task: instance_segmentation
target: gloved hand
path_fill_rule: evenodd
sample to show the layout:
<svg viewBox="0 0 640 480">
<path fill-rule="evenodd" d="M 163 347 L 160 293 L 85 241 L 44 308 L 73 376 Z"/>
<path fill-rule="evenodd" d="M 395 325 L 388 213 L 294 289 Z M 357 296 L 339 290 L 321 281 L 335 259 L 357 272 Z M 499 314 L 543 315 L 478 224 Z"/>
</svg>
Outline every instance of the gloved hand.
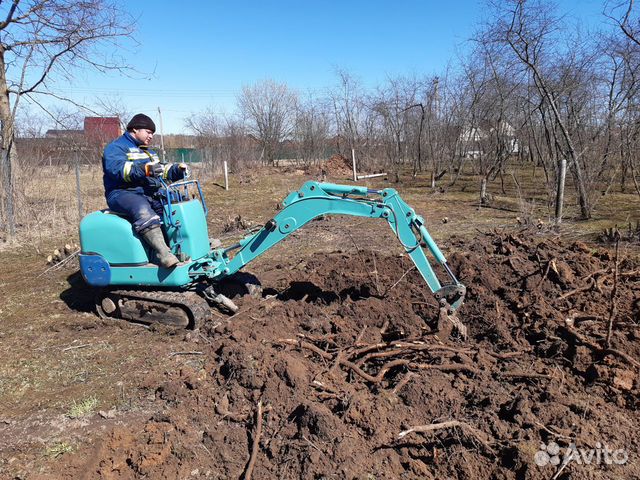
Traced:
<svg viewBox="0 0 640 480">
<path fill-rule="evenodd" d="M 145 164 L 145 172 L 146 176 L 151 177 L 162 177 L 164 172 L 164 167 L 161 163 L 157 162 L 150 162 Z"/>
<path fill-rule="evenodd" d="M 155 198 L 157 197 L 157 193 L 163 186 L 161 179 L 158 177 L 154 177 L 150 176 L 143 179 L 142 184 L 145 195 Z M 157 198 L 163 198 L 161 196 Z"/>
<path fill-rule="evenodd" d="M 185 163 L 180 163 L 179 165 L 178 163 L 178 168 L 182 171 L 183 175 L 183 179 L 189 178 L 190 176 L 190 171 L 187 164 Z"/>
</svg>

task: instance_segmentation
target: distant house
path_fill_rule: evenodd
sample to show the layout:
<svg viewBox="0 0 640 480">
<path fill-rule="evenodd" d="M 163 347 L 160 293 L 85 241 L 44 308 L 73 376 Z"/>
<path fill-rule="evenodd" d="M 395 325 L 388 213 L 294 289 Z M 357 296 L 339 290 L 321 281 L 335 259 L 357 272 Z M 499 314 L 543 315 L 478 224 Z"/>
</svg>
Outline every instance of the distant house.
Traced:
<svg viewBox="0 0 640 480">
<path fill-rule="evenodd" d="M 46 164 L 50 165 L 71 164 L 78 162 L 85 164 L 99 162 L 104 146 L 122 134 L 122 128 L 118 117 L 84 117 L 84 129 L 53 129 L 47 130 L 43 138 L 20 137 L 16 139 L 16 143 L 25 163 L 36 165 Z"/>
<path fill-rule="evenodd" d="M 520 147 L 514 128 L 507 122 L 501 121 L 497 126 L 493 126 L 487 123 L 480 126 L 467 126 L 463 127 L 459 136 L 459 154 L 464 157 L 469 158 L 478 158 L 486 153 L 485 150 L 491 142 L 495 142 L 496 138 L 500 141 L 505 150 L 511 155 L 519 153 Z"/>
<path fill-rule="evenodd" d="M 118 117 L 85 117 L 84 122 L 84 134 L 86 142 L 93 144 L 105 144 L 113 140 L 122 135 L 122 130 L 120 120 Z"/>
<path fill-rule="evenodd" d="M 479 158 L 483 153 L 482 142 L 487 136 L 486 132 L 478 127 L 467 126 L 462 129 L 459 138 L 459 142 L 460 156 L 468 158 Z"/>
<path fill-rule="evenodd" d="M 45 134 L 45 138 L 54 139 L 81 139 L 84 134 L 84 130 L 72 130 L 52 129 L 48 129 Z"/>
<path fill-rule="evenodd" d="M 101 146 L 113 140 L 122 134 L 122 130 L 120 121 L 118 117 L 84 117 L 84 130 L 79 130 L 49 129 L 45 134 L 45 138 L 52 139 L 65 139 L 83 143 L 95 146 Z"/>
</svg>

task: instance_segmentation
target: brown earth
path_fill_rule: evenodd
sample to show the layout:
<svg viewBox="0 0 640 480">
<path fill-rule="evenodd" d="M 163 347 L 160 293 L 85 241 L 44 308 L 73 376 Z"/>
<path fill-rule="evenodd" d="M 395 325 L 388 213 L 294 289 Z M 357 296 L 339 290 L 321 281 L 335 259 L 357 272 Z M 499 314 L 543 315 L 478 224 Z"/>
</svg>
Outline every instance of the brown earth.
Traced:
<svg viewBox="0 0 640 480">
<path fill-rule="evenodd" d="M 322 169 L 326 175 L 331 176 L 337 177 L 346 176 L 350 177 L 352 174 L 352 164 L 351 160 L 344 156 L 340 154 L 333 154 L 329 159 L 322 163 Z"/>
<path fill-rule="evenodd" d="M 145 329 L 101 321 L 88 314 L 71 329 L 92 329 L 105 337 L 116 331 L 135 345 L 148 344 L 160 359 L 164 338 L 180 366 L 168 361 L 165 369 L 141 369 L 137 408 L 103 412 L 81 422 L 65 419 L 62 426 L 81 440 L 74 452 L 34 460 L 31 446 L 38 434 L 36 423 L 3 422 L 0 471 L 10 478 L 114 479 L 161 478 L 249 478 L 360 479 L 391 478 L 515 479 L 640 478 L 638 396 L 640 301 L 640 262 L 607 249 L 552 238 L 534 239 L 527 231 L 478 235 L 474 242 L 453 240 L 449 263 L 469 293 L 458 317 L 469 327 L 467 340 L 452 334 L 407 256 L 384 256 L 371 251 L 325 253 L 264 265 L 258 273 L 264 288 L 263 298 L 239 298 L 240 312 L 231 317 L 219 316 L 197 332 L 177 332 L 159 328 Z M 596 450 L 598 461 L 538 466 L 533 459 L 542 446 L 554 453 L 551 441 L 560 446 L 560 456 L 572 443 L 577 449 Z M 624 450 L 625 464 L 605 464 L 603 449 Z M 428 432 L 399 433 L 416 427 L 449 421 L 460 422 Z M 615 319 L 609 349 L 606 345 L 608 319 Z M 74 309 L 88 308 L 79 302 Z"/>
</svg>

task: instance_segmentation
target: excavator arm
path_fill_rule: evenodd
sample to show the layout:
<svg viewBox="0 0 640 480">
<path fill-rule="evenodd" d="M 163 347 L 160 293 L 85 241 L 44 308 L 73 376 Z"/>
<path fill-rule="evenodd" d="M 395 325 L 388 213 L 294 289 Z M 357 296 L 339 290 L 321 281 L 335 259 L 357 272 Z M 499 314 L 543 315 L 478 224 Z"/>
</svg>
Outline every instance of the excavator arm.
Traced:
<svg viewBox="0 0 640 480">
<path fill-rule="evenodd" d="M 231 247 L 212 250 L 207 268 L 207 276 L 213 280 L 220 280 L 233 274 L 313 219 L 323 215 L 349 215 L 361 217 L 385 219 L 424 279 L 435 297 L 452 314 L 462 304 L 466 291 L 465 287 L 458 281 L 448 266 L 444 256 L 425 227 L 424 219 L 405 203 L 395 189 L 374 190 L 360 186 L 352 186 L 310 181 L 306 183 L 297 191 L 292 193 L 284 200 L 282 210 L 262 227 L 259 231 L 244 238 Z M 442 266 L 449 278 L 447 284 L 441 284 L 427 257 L 427 250 L 431 255 L 436 263 Z"/>
</svg>

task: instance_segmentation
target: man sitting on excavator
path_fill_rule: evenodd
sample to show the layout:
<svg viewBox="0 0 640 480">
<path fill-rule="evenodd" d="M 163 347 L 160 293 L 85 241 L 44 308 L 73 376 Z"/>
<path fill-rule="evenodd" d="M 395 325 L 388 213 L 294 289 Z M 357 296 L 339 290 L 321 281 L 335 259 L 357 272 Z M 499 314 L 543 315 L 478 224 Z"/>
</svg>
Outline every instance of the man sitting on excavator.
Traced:
<svg viewBox="0 0 640 480">
<path fill-rule="evenodd" d="M 162 185 L 159 179 L 171 182 L 186 178 L 189 174 L 187 165 L 183 163 L 175 164 L 160 163 L 158 155 L 148 148 L 156 129 L 153 120 L 145 114 L 140 113 L 133 116 L 127 125 L 127 132 L 106 146 L 102 157 L 103 179 L 107 204 L 112 211 L 123 214 L 132 222 L 134 231 L 155 251 L 160 267 L 171 268 L 178 264 L 179 260 L 171 251 L 167 245 L 161 228 L 162 204 L 154 195 Z"/>
</svg>

